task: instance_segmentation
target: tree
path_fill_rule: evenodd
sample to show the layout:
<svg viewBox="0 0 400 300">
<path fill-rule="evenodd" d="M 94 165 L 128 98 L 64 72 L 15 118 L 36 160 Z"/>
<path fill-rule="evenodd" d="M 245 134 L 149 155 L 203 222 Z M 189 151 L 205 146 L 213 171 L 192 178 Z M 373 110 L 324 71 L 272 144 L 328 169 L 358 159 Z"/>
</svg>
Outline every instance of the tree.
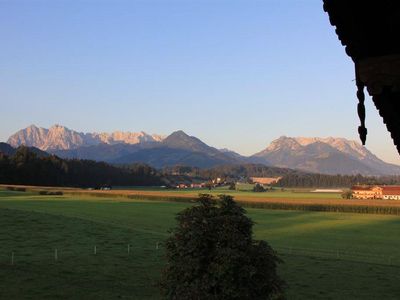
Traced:
<svg viewBox="0 0 400 300">
<path fill-rule="evenodd" d="M 233 182 L 232 181 L 229 185 L 229 190 L 236 190 L 236 184 Z"/>
<path fill-rule="evenodd" d="M 275 251 L 264 241 L 255 241 L 252 237 L 253 221 L 245 215 L 245 210 L 235 202 L 231 196 L 219 195 L 219 201 L 215 201 L 211 195 L 201 194 L 198 200 L 198 204 L 186 209 L 177 215 L 178 226 L 172 230 L 172 234 L 166 242 L 167 265 L 163 271 L 161 282 L 161 290 L 166 299 L 194 299 L 198 300 L 207 299 L 283 299 L 283 289 L 284 283 L 277 274 L 277 266 L 281 261 L 277 256 Z"/>
<path fill-rule="evenodd" d="M 210 192 L 213 186 L 213 184 L 211 180 L 209 180 L 209 181 L 205 183 L 205 186 Z"/>
<path fill-rule="evenodd" d="M 254 187 L 253 188 L 253 192 L 264 192 L 267 190 L 260 184 L 256 183 Z"/>
<path fill-rule="evenodd" d="M 352 197 L 352 191 L 346 191 L 341 194 L 343 195 L 341 195 L 343 199 L 351 199 Z"/>
</svg>

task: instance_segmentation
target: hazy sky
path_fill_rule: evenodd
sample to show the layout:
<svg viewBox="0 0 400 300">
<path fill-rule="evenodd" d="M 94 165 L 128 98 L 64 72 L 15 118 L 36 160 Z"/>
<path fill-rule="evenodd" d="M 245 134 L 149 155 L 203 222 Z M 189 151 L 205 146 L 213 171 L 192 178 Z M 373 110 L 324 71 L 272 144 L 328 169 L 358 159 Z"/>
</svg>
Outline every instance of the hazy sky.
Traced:
<svg viewBox="0 0 400 300">
<path fill-rule="evenodd" d="M 293 136 L 335 136 L 358 140 L 356 105 L 353 64 L 346 55 L 323 10 L 321 0 L 264 1 L 240 0 L 184 0 L 102 1 L 56 0 L 40 1 L 0 0 L 0 140 L 5 141 L 10 134 L 31 124 L 47 127 L 57 123 L 79 131 L 145 131 L 151 133 L 168 134 L 175 130 L 181 129 L 216 147 L 229 148 L 243 154 L 252 154 L 266 147 L 269 142 L 282 135 Z M 392 141 L 370 99 L 367 99 L 367 147 L 386 161 L 400 163 Z"/>
</svg>

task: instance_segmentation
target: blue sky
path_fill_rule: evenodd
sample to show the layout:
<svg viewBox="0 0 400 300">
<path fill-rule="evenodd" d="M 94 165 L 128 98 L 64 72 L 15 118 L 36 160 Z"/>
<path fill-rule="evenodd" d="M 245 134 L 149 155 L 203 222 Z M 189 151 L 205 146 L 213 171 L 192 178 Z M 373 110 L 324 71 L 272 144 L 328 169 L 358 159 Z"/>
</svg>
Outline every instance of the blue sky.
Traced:
<svg viewBox="0 0 400 300">
<path fill-rule="evenodd" d="M 265 1 L 239 0 L 181 0 L 105 1 L 53 0 L 43 1 L 0 0 L 0 101 L 1 107 L 0 140 L 5 141 L 10 134 L 31 124 L 47 127 L 57 123 L 79 131 L 145 131 L 151 133 L 168 134 L 175 130 L 181 129 L 216 147 L 229 148 L 243 154 L 252 154 L 266 147 L 269 142 L 282 135 L 293 136 L 335 136 L 358 140 L 353 63 L 346 55 L 331 26 L 319 0 Z M 387 132 L 370 99 L 367 100 L 368 148 L 385 160 L 400 164 L 400 159 Z"/>
</svg>

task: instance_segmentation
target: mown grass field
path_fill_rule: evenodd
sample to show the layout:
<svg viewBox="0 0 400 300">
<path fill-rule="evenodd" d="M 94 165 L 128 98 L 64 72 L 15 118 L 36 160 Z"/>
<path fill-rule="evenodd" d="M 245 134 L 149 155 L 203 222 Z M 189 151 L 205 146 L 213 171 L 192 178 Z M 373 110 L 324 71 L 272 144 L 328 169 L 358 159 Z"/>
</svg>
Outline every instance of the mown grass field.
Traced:
<svg viewBox="0 0 400 300">
<path fill-rule="evenodd" d="M 341 193 L 333 193 L 309 192 L 313 189 L 285 189 L 275 188 L 274 190 L 266 192 L 253 192 L 252 189 L 253 185 L 244 185 L 244 187 L 236 190 L 230 190 L 226 187 L 219 187 L 209 190 L 205 188 L 201 189 L 194 189 L 190 188 L 186 189 L 178 189 L 146 188 L 134 188 L 130 189 L 130 192 L 145 193 L 143 192 L 152 193 L 161 193 L 165 195 L 173 195 L 196 196 L 200 193 L 207 193 L 215 195 L 222 194 L 227 194 L 242 198 L 269 199 L 291 199 L 289 198 L 298 199 L 341 199 Z M 120 190 L 124 192 L 124 189 Z"/>
<path fill-rule="evenodd" d="M 192 204 L 126 199 L 109 197 L 99 198 L 88 196 L 67 195 L 63 196 L 46 196 L 22 192 L 0 191 L 0 299 L 159 299 L 157 283 L 164 260 L 162 243 L 168 235 L 168 229 L 174 226 L 174 214 Z M 288 282 L 287 299 L 400 299 L 400 262 L 399 247 L 400 217 L 394 216 L 254 209 L 248 209 L 248 213 L 256 223 L 254 230 L 256 238 L 267 240 L 279 252 L 285 263 L 280 266 L 280 274 Z M 58 260 L 54 260 L 56 248 Z"/>
</svg>

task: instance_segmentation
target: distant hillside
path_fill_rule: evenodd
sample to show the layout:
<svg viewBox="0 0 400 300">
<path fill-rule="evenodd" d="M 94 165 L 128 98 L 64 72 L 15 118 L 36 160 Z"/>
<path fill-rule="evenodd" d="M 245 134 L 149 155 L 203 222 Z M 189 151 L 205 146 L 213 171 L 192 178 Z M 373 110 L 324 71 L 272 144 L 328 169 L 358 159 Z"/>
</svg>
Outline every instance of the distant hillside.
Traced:
<svg viewBox="0 0 400 300">
<path fill-rule="evenodd" d="M 242 160 L 235 158 L 207 145 L 196 137 L 190 136 L 182 131 L 178 131 L 173 133 L 161 141 L 157 142 L 152 141 L 135 144 L 126 144 L 122 143 L 116 144 L 107 144 L 103 143 L 74 149 L 64 150 L 53 150 L 50 152 L 64 158 L 88 159 L 116 164 L 145 163 L 157 168 L 162 168 L 166 166 L 181 165 L 186 165 L 206 168 L 223 164 L 233 164 L 242 162 Z"/>
<path fill-rule="evenodd" d="M 8 144 L 6 143 L 0 142 L 0 153 L 1 153 L 8 156 L 11 155 L 13 155 L 15 152 L 15 148 L 14 148 Z"/>
<path fill-rule="evenodd" d="M 308 174 L 301 171 L 285 168 L 272 167 L 259 164 L 239 164 L 237 165 L 222 165 L 209 168 L 199 168 L 182 165 L 170 167 L 166 167 L 162 170 L 165 174 L 186 175 L 194 177 L 200 177 L 204 179 L 211 178 L 228 178 L 234 180 L 247 179 L 251 177 L 281 177 L 285 175 L 293 174 L 300 175 Z"/>
<path fill-rule="evenodd" d="M 231 164 L 238 163 L 238 160 L 227 155 L 214 148 L 207 145 L 199 139 L 188 135 L 182 131 L 178 131 L 173 133 L 158 144 L 154 144 L 153 147 L 145 149 L 141 149 L 125 156 L 118 158 L 113 161 L 115 163 L 121 163 L 142 162 L 157 168 L 161 168 L 166 166 L 181 165 L 185 165 L 197 167 L 206 168 L 218 165 L 233 163 Z"/>
<path fill-rule="evenodd" d="M 330 188 L 349 188 L 354 185 L 358 184 L 379 185 L 398 185 L 400 182 L 400 176 L 382 176 L 376 177 L 372 176 L 352 175 L 331 175 L 325 174 L 309 173 L 302 171 L 285 168 L 271 167 L 258 164 L 242 164 L 240 165 L 225 165 L 204 169 L 186 166 L 181 166 L 167 167 L 162 170 L 162 174 L 169 176 L 176 176 L 190 182 L 190 178 L 198 182 L 202 182 L 217 178 L 221 178 L 226 182 L 248 181 L 252 177 L 269 177 L 280 178 L 274 185 L 282 188 L 286 187 L 313 188 L 319 187 Z"/>
<path fill-rule="evenodd" d="M 123 143 L 112 145 L 101 143 L 101 144 L 89 146 L 80 147 L 75 149 L 63 150 L 51 150 L 52 153 L 62 158 L 69 159 L 88 159 L 97 161 L 112 162 L 119 158 L 140 150 L 140 146 L 136 145 L 123 144 Z"/>
<path fill-rule="evenodd" d="M 64 160 L 52 155 L 43 155 L 43 152 L 32 151 L 35 148 L 29 148 L 24 146 L 20 146 L 9 155 L 0 155 L 0 184 L 17 184 L 47 186 L 64 186 L 87 187 L 95 187 L 107 185 L 132 186 L 159 185 L 163 185 L 164 181 L 155 169 L 145 165 L 140 164 L 132 165 L 122 168 L 116 167 L 105 163 L 86 160 Z M 9 148 L 3 144 L 0 144 L 1 149 Z"/>
<path fill-rule="evenodd" d="M 284 168 L 273 167 L 260 164 L 251 164 L 247 163 L 239 164 L 221 164 L 222 159 L 209 156 L 204 153 L 209 148 L 202 148 L 203 153 L 181 149 L 174 149 L 162 146 L 154 148 L 142 149 L 135 152 L 135 158 L 139 162 L 145 160 L 157 166 L 165 165 L 160 172 L 143 163 L 131 163 L 131 159 L 119 166 L 115 166 L 102 162 L 96 162 L 92 160 L 64 159 L 49 154 L 36 148 L 21 146 L 16 149 L 5 143 L 0 143 L 0 183 L 15 184 L 22 184 L 58 186 L 87 186 L 91 187 L 107 185 L 175 185 L 182 182 L 205 182 L 217 178 L 223 178 L 225 182 L 248 181 L 250 177 L 281 177 L 276 185 L 283 187 L 350 187 L 355 184 L 399 184 L 400 176 L 384 176 L 378 177 L 355 175 L 325 175 Z M 202 164 L 202 167 L 178 164 L 176 162 L 188 162 L 194 164 Z M 198 150 L 205 145 L 191 145 Z M 103 145 L 105 147 L 113 147 L 117 145 Z"/>
<path fill-rule="evenodd" d="M 0 153 L 4 154 L 5 155 L 10 156 L 15 154 L 19 148 L 23 148 L 26 146 L 21 146 L 17 148 L 15 148 L 10 145 L 6 143 L 1 143 L 0 141 Z M 27 147 L 27 150 L 28 148 L 30 152 L 34 153 L 39 157 L 46 157 L 50 155 L 50 154 L 37 148 L 33 147 Z"/>
<path fill-rule="evenodd" d="M 351 141 L 341 138 L 294 138 L 282 136 L 278 139 L 273 141 L 266 149 L 254 155 L 254 158 L 262 159 L 268 164 L 279 167 L 283 167 L 302 170 L 309 172 L 328 174 L 352 174 L 375 175 L 396 175 L 400 174 L 400 166 L 395 165 L 383 162 L 364 147 L 355 141 Z"/>
</svg>

